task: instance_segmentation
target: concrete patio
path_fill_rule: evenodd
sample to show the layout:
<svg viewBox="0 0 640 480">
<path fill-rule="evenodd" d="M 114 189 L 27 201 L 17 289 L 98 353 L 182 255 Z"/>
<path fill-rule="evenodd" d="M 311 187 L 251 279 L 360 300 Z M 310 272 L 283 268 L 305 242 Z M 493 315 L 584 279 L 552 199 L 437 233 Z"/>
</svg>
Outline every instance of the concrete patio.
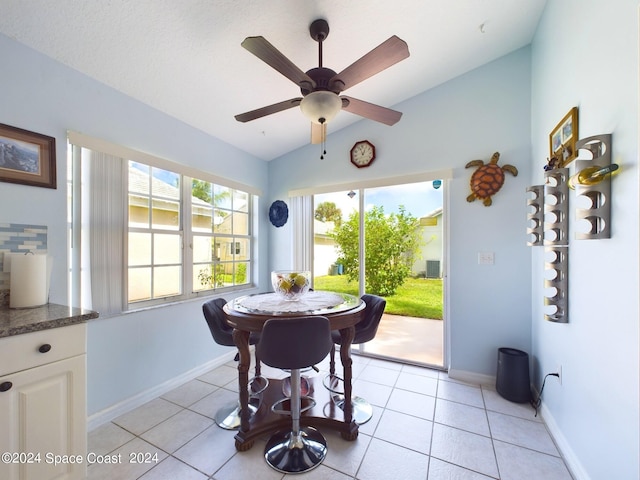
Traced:
<svg viewBox="0 0 640 480">
<path fill-rule="evenodd" d="M 386 314 L 382 318 L 375 339 L 362 345 L 364 353 L 402 361 L 409 363 L 426 365 L 436 367 L 443 367 L 443 320 L 437 320 Z M 354 346 L 352 352 L 357 354 L 360 350 L 358 346 Z"/>
</svg>

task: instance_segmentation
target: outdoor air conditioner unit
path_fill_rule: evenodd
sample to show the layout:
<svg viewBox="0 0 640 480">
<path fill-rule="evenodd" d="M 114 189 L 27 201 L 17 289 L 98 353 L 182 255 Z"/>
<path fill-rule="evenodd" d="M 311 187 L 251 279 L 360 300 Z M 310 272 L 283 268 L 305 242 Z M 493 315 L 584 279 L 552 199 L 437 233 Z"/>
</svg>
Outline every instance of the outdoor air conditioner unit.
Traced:
<svg viewBox="0 0 640 480">
<path fill-rule="evenodd" d="M 440 278 L 440 261 L 438 260 L 427 260 L 426 263 L 426 278 Z"/>
</svg>

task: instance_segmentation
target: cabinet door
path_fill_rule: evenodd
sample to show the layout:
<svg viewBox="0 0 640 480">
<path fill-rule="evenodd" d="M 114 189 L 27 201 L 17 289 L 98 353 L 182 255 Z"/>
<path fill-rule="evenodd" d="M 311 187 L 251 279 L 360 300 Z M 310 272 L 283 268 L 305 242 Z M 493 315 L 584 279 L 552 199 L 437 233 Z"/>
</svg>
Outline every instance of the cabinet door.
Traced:
<svg viewBox="0 0 640 480">
<path fill-rule="evenodd" d="M 0 478 L 14 480 L 83 479 L 86 474 L 86 355 L 82 355 L 1 377 L 0 384 L 11 381 L 11 388 L 0 393 L 0 426 L 6 427 L 0 436 L 0 454 L 7 452 L 14 455 L 7 464 L 5 456 L 0 463 Z"/>
</svg>

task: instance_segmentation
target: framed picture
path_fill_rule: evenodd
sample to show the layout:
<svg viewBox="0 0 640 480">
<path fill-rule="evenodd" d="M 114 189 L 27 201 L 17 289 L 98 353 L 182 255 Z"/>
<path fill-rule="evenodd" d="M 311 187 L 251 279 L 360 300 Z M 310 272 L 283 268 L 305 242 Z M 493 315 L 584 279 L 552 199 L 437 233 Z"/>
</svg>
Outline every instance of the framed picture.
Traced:
<svg viewBox="0 0 640 480">
<path fill-rule="evenodd" d="M 0 123 L 0 181 L 56 189 L 56 153 L 55 138 L 32 132 Z"/>
<path fill-rule="evenodd" d="M 564 167 L 576 158 L 576 151 L 575 147 L 578 139 L 578 107 L 573 107 L 563 118 L 552 131 L 549 136 L 550 153 L 550 157 L 559 168 Z"/>
</svg>

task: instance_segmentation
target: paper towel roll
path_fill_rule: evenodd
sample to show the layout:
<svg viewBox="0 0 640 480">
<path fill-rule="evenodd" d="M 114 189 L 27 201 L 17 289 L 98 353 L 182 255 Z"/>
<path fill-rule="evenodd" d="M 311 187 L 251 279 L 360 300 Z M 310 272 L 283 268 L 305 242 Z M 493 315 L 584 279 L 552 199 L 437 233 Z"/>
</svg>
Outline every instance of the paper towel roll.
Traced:
<svg viewBox="0 0 640 480">
<path fill-rule="evenodd" d="M 25 254 L 27 255 L 13 255 L 11 261 L 10 286 L 10 308 L 23 308 L 34 307 L 44 305 L 48 302 L 47 255 Z"/>
</svg>

